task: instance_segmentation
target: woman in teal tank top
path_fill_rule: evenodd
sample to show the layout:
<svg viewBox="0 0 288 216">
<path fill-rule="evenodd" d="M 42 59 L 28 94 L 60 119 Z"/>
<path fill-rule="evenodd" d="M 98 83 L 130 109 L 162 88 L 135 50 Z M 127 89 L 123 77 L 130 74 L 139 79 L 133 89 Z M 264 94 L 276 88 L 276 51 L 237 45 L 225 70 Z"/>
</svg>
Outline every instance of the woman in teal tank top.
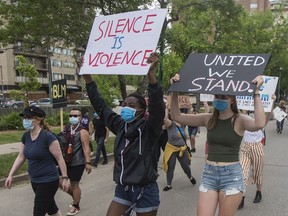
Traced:
<svg viewBox="0 0 288 216">
<path fill-rule="evenodd" d="M 254 107 L 255 119 L 248 116 L 243 115 L 238 112 L 236 99 L 235 96 L 223 95 L 215 95 L 214 103 L 214 109 L 213 113 L 205 113 L 196 115 L 180 113 L 178 106 L 178 94 L 173 91 L 171 99 L 171 115 L 173 120 L 183 125 L 194 126 L 204 126 L 207 128 L 208 156 L 204 168 L 199 189 L 197 216 L 214 216 L 216 212 L 217 206 L 219 206 L 219 215 L 224 215 L 231 216 L 235 214 L 245 189 L 244 185 L 242 168 L 239 162 L 239 150 L 242 138 L 245 130 L 251 131 L 255 131 L 265 127 L 266 123 L 264 110 L 260 98 L 259 89 L 263 82 L 263 78 L 260 75 L 251 82 L 257 85 L 254 94 Z M 178 73 L 171 79 L 171 83 L 181 80 Z"/>
</svg>

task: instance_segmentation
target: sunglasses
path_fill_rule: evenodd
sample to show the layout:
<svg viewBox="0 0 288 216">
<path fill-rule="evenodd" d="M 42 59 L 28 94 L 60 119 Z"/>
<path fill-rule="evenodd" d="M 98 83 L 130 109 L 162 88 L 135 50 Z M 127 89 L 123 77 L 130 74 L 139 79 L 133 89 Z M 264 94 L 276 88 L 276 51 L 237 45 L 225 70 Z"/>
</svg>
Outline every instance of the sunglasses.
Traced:
<svg viewBox="0 0 288 216">
<path fill-rule="evenodd" d="M 75 117 L 75 118 L 81 115 L 71 115 L 70 113 L 69 117 Z"/>
</svg>

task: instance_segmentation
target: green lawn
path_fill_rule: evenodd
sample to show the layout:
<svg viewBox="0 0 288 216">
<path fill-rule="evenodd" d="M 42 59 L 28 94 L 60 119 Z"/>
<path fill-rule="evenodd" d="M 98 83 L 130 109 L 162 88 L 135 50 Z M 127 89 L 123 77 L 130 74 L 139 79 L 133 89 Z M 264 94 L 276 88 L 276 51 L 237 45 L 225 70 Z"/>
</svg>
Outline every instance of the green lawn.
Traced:
<svg viewBox="0 0 288 216">
<path fill-rule="evenodd" d="M 0 155 L 0 179 L 3 178 L 7 177 L 8 174 L 13 164 L 16 157 L 17 157 L 18 153 L 9 153 L 11 154 Z M 24 164 L 22 166 L 15 175 L 28 172 L 27 171 L 28 166 L 27 159 Z"/>
<path fill-rule="evenodd" d="M 12 166 L 14 161 L 18 154 L 19 153 L 12 153 L 10 154 L 0 155 L 0 179 L 3 178 L 7 177 L 8 174 Z M 2 132 L 0 133 L 1 137 L 1 144 L 12 143 L 21 141 L 21 137 L 24 132 L 25 131 L 11 131 L 9 132 Z M 109 137 L 106 144 L 105 143 L 106 150 L 108 154 L 113 152 L 114 142 L 115 138 L 116 137 L 113 136 Z M 27 161 L 26 161 L 16 174 L 26 173 L 27 171 L 27 165 L 28 167 Z M 60 128 L 56 128 L 52 130 L 54 131 L 52 132 L 58 133 L 60 132 Z M 95 141 L 93 141 L 93 146 L 95 152 L 95 147 L 96 146 Z"/>
<path fill-rule="evenodd" d="M 25 130 L 12 130 L 8 131 L 0 131 L 0 135 L 1 137 L 0 141 L 0 145 L 3 144 L 13 143 L 17 142 L 21 142 L 21 138 Z M 59 133 L 60 131 L 60 127 L 54 127 L 50 129 L 55 133 Z"/>
</svg>

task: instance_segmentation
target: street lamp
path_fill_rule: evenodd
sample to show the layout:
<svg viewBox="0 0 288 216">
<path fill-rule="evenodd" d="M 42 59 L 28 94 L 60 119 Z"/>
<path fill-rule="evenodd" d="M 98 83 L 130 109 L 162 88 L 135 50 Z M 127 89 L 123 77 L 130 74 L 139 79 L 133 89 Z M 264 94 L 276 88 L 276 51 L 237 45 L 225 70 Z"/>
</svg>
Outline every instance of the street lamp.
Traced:
<svg viewBox="0 0 288 216">
<path fill-rule="evenodd" d="M 278 100 L 278 104 L 280 100 L 280 92 L 281 78 L 282 67 L 280 67 L 279 70 L 279 74 L 278 87 L 278 96 L 277 94 Z"/>
</svg>

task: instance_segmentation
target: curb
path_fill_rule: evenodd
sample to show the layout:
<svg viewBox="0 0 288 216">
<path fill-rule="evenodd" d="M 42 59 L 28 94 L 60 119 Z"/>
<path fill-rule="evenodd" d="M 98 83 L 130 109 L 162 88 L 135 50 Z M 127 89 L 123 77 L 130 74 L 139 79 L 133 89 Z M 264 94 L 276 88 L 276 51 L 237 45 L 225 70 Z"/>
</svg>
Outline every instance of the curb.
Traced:
<svg viewBox="0 0 288 216">
<path fill-rule="evenodd" d="M 27 181 L 31 181 L 30 180 L 28 173 L 24 173 L 22 174 L 21 174 L 13 176 L 13 184 L 22 183 Z M 2 178 L 1 180 L 0 178 L 0 188 L 4 188 L 5 186 L 5 182 L 6 178 Z M 114 154 L 112 153 L 108 154 L 107 155 L 107 156 L 109 160 L 110 161 L 114 161 Z M 95 156 L 91 157 L 91 162 L 93 163 L 95 159 Z M 101 155 L 100 160 L 102 157 Z"/>
</svg>

